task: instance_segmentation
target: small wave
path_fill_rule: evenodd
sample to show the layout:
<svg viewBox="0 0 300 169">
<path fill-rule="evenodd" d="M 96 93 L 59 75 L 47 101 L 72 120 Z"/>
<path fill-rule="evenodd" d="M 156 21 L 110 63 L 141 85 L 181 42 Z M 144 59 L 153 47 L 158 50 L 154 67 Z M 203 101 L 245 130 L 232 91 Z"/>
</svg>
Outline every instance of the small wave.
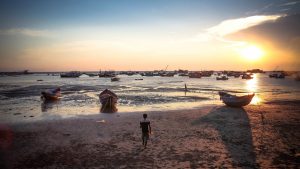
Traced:
<svg viewBox="0 0 300 169">
<path fill-rule="evenodd" d="M 207 97 L 191 96 L 170 96 L 152 95 L 140 95 L 136 96 L 130 95 L 123 95 L 119 96 L 119 103 L 125 105 L 146 105 L 166 103 L 179 102 L 193 102 L 207 100 L 211 99 Z"/>
</svg>

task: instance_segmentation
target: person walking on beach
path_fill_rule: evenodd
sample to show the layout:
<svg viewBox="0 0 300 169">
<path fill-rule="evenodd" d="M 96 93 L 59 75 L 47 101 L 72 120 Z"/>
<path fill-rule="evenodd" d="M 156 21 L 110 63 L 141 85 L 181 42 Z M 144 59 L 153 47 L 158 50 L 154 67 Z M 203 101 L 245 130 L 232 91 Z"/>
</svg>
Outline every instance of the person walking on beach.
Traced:
<svg viewBox="0 0 300 169">
<path fill-rule="evenodd" d="M 143 145 L 146 149 L 148 138 L 149 140 L 149 134 L 151 133 L 151 129 L 150 122 L 151 121 L 147 120 L 147 114 L 143 114 L 143 119 L 144 120 L 140 121 L 140 127 L 142 130 L 142 137 Z"/>
</svg>

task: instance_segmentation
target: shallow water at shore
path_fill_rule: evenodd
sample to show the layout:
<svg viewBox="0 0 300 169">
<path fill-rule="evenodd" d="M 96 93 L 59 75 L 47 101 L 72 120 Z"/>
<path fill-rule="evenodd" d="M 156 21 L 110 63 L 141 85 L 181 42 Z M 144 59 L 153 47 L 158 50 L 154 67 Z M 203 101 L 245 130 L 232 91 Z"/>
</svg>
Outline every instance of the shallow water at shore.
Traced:
<svg viewBox="0 0 300 169">
<path fill-rule="evenodd" d="M 120 75 L 120 82 L 111 82 L 110 78 L 104 78 L 83 76 L 79 78 L 61 78 L 58 76 L 51 76 L 39 74 L 27 75 L 11 77 L 7 76 L 0 77 L 0 111 L 1 119 L 5 121 L 22 121 L 26 120 L 71 117 L 80 115 L 93 114 L 99 114 L 101 106 L 99 102 L 98 95 L 101 91 L 107 88 L 112 90 L 119 96 L 118 105 L 118 112 L 154 111 L 163 110 L 190 109 L 209 104 L 222 104 L 217 93 L 219 91 L 223 90 L 239 94 L 256 92 L 256 95 L 250 104 L 258 105 L 266 102 L 279 101 L 287 101 L 300 100 L 299 96 L 300 92 L 299 82 L 295 81 L 291 78 L 281 79 L 271 79 L 265 74 L 255 74 L 253 80 L 246 80 L 239 78 L 231 78 L 227 81 L 219 81 L 215 80 L 215 76 L 198 79 L 177 76 L 173 77 L 142 77 L 145 80 L 137 81 L 133 79 L 141 78 L 140 75 L 128 76 L 124 75 Z M 40 92 L 47 89 L 55 88 L 60 86 L 62 90 L 62 98 L 56 102 L 43 102 L 40 98 Z M 187 84 L 188 92 L 184 91 L 184 84 Z M 40 79 L 44 81 L 36 81 Z"/>
</svg>

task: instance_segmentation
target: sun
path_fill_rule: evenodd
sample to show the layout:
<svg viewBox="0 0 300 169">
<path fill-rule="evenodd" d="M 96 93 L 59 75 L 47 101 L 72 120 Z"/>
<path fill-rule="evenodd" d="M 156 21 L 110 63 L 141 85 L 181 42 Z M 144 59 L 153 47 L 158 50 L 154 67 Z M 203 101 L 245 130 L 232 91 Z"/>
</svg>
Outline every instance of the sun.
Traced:
<svg viewBox="0 0 300 169">
<path fill-rule="evenodd" d="M 248 60 L 253 61 L 259 60 L 264 54 L 263 50 L 260 48 L 256 46 L 252 45 L 248 46 L 247 46 L 241 49 L 240 53 L 241 55 L 242 56 Z"/>
</svg>

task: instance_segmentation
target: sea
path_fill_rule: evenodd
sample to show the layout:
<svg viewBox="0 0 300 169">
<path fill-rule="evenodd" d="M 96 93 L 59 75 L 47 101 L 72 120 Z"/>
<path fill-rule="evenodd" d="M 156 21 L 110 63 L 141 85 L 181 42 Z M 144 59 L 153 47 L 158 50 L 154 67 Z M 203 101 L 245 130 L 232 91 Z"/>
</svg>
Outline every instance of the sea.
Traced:
<svg viewBox="0 0 300 169">
<path fill-rule="evenodd" d="M 284 79 L 269 78 L 268 73 L 254 74 L 253 79 L 249 80 L 231 77 L 227 81 L 216 80 L 216 75 L 212 75 L 211 77 L 191 78 L 183 76 L 165 77 L 153 76 L 155 77 L 144 77 L 140 75 L 126 76 L 128 75 L 119 75 L 121 81 L 113 82 L 108 78 L 90 77 L 84 74 L 78 78 L 62 78 L 58 75 L 44 74 L 35 74 L 12 76 L 0 76 L 0 122 L 25 122 L 37 120 L 45 120 L 67 118 L 71 118 L 96 114 L 101 114 L 100 110 L 99 93 L 104 90 L 108 89 L 116 93 L 119 99 L 117 105 L 118 113 L 177 110 L 182 109 L 194 109 L 205 106 L 212 105 L 224 105 L 220 99 L 218 93 L 220 91 L 225 91 L 233 94 L 240 95 L 255 93 L 255 96 L 250 104 L 258 106 L 269 102 L 296 101 L 300 101 L 300 81 L 295 81 L 293 77 L 287 77 Z M 41 91 L 55 88 L 60 86 L 62 96 L 59 101 L 51 102 L 44 102 L 41 98 Z M 187 92 L 185 89 L 185 84 L 187 87 Z M 140 78 L 144 80 L 135 80 Z"/>
</svg>

